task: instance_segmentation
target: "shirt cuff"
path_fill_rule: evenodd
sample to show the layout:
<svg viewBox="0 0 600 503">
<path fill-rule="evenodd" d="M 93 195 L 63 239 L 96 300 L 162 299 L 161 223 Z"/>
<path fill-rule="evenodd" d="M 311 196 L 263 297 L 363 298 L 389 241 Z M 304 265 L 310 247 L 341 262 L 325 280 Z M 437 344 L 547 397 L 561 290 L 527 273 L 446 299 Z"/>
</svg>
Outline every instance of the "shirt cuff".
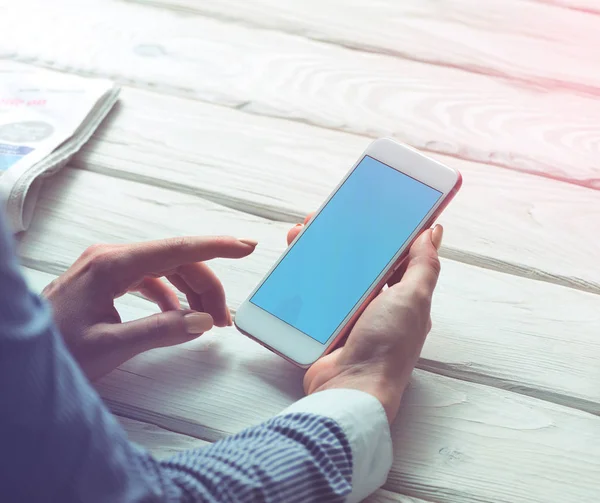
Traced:
<svg viewBox="0 0 600 503">
<path fill-rule="evenodd" d="M 324 416 L 332 419 L 338 423 L 345 434 L 352 451 L 352 491 L 346 501 L 352 503 L 361 501 L 384 484 L 392 464 L 393 456 L 390 429 L 386 414 L 380 402 L 374 397 L 366 392 L 350 389 L 331 389 L 312 394 L 296 402 L 278 415 L 294 413 L 309 413 Z"/>
</svg>

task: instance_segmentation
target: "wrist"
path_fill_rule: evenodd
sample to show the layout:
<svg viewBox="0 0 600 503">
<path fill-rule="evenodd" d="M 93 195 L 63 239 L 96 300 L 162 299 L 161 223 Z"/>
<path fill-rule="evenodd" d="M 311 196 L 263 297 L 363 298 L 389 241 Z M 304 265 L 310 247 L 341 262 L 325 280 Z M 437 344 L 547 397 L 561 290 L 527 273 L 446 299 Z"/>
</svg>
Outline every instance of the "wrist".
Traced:
<svg viewBox="0 0 600 503">
<path fill-rule="evenodd" d="M 387 375 L 381 372 L 375 372 L 372 368 L 365 372 L 361 372 L 354 369 L 348 369 L 351 371 L 343 372 L 317 386 L 307 387 L 307 395 L 321 391 L 332 389 L 352 389 L 365 392 L 376 398 L 381 404 L 384 409 L 390 425 L 394 420 L 398 412 L 402 397 L 408 383 L 409 379 L 402 380 Z"/>
</svg>

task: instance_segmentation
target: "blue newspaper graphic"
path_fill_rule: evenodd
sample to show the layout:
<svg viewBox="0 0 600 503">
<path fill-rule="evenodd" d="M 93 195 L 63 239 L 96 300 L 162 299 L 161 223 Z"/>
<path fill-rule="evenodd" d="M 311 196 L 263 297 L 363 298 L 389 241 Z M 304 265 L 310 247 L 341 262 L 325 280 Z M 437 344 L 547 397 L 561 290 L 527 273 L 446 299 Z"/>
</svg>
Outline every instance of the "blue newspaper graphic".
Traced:
<svg viewBox="0 0 600 503">
<path fill-rule="evenodd" d="M 0 143 L 0 172 L 5 171 L 13 165 L 19 161 L 25 156 L 34 151 L 35 149 L 25 146 L 20 146 Z"/>
</svg>

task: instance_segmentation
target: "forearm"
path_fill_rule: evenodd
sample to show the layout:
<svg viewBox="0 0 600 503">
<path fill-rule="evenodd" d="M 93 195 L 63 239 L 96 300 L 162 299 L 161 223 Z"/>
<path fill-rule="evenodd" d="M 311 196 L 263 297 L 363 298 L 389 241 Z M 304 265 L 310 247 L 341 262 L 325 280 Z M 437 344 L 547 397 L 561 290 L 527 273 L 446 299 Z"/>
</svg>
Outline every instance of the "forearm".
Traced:
<svg viewBox="0 0 600 503">
<path fill-rule="evenodd" d="M 185 452 L 162 463 L 170 478 L 182 492 L 192 495 L 198 500 L 216 502 L 274 501 L 296 502 L 341 501 L 356 502 L 361 501 L 385 482 L 392 462 L 391 438 L 385 411 L 375 398 L 361 391 L 337 389 L 313 394 L 295 403 L 275 418 L 218 442 L 206 449 Z"/>
<path fill-rule="evenodd" d="M 60 340 L 48 332 L 30 343 L 26 359 L 13 350 L 12 361 L 14 368 L 37 368 L 18 379 L 22 382 L 18 389 L 3 386 L 3 410 L 13 411 L 5 415 L 0 425 L 0 443 L 7 447 L 2 456 L 2 473 L 11 475 L 0 492 L 13 496 L 13 500 L 40 501 L 162 501 L 175 503 L 186 501 L 226 502 L 283 501 L 289 502 L 342 501 L 352 491 L 353 468 L 352 449 L 339 423 L 322 415 L 293 412 L 275 418 L 202 450 L 188 451 L 161 463 L 128 442 L 121 428 L 114 420 L 65 353 Z M 380 475 L 361 489 L 365 496 L 384 482 Z M 1 375 L 0 383 L 16 382 L 15 376 Z M 385 475 L 389 466 L 377 471 Z M 303 409 L 302 400 L 294 405 Z"/>
<path fill-rule="evenodd" d="M 351 488 L 352 462 L 350 447 L 336 422 L 323 417 L 301 414 L 282 416 L 226 439 L 206 449 L 186 452 L 172 459 L 160 462 L 128 442 L 123 432 L 66 354 L 60 340 L 51 332 L 39 332 L 10 345 L 4 340 L 1 365 L 0 380 L 3 416 L 0 422 L 0 444 L 4 446 L 1 461 L 3 474 L 0 491 L 14 501 L 163 501 L 167 502 L 194 501 L 224 502 L 231 501 L 341 501 Z M 46 324 L 38 317 L 37 323 Z"/>
<path fill-rule="evenodd" d="M 147 479 L 140 463 L 142 459 L 74 362 L 53 325 L 50 309 L 36 296 L 28 291 L 15 260 L 12 243 L 4 228 L 0 214 L 0 411 L 0 443 L 2 450 L 0 457 L 0 493 L 5 501 L 132 501 L 151 500 L 160 493 L 160 488 Z"/>
<path fill-rule="evenodd" d="M 216 502 L 294 502 L 342 501 L 351 492 L 352 464 L 351 449 L 339 425 L 331 419 L 306 413 L 296 413 L 277 417 L 219 442 L 208 448 L 184 452 L 161 463 L 165 472 L 184 494 L 192 495 L 194 500 Z"/>
<path fill-rule="evenodd" d="M 18 270 L 10 241 L 3 228 L 0 214 L 0 411 L 0 475 L 0 492 L 8 501 L 117 502 L 160 501 L 176 503 L 182 501 L 341 501 L 351 492 L 350 501 L 359 501 L 383 483 L 391 462 L 391 443 L 383 409 L 373 397 L 356 391 L 340 390 L 315 394 L 296 403 L 282 415 L 203 450 L 188 451 L 162 463 L 128 441 L 123 430 L 106 408 L 71 357 L 53 323 L 49 307 L 28 290 Z"/>
</svg>

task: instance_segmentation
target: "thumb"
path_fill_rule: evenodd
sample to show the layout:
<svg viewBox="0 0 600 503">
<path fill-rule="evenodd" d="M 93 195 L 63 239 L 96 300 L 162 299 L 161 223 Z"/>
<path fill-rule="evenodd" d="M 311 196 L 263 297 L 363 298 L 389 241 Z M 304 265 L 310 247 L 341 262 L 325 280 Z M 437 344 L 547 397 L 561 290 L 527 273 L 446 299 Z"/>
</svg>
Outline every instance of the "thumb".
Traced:
<svg viewBox="0 0 600 503">
<path fill-rule="evenodd" d="M 209 314 L 205 313 L 178 310 L 161 313 L 141 319 L 125 323 L 107 324 L 98 324 L 89 329 L 81 344 L 75 348 L 74 355 L 90 380 L 98 379 L 138 354 L 154 348 L 171 346 L 192 340 L 213 327 L 213 319 Z"/>
<path fill-rule="evenodd" d="M 405 286 L 431 295 L 436 286 L 439 275 L 441 269 L 437 249 L 440 245 L 443 231 L 442 227 L 438 225 L 434 230 L 427 230 L 415 241 L 410 250 L 405 272 L 401 282 Z"/>
<path fill-rule="evenodd" d="M 288 246 L 290 245 L 299 234 L 302 230 L 304 226 L 304 224 L 298 224 L 292 228 L 288 231 L 287 238 L 287 242 Z"/>
<path fill-rule="evenodd" d="M 113 340 L 116 346 L 112 348 L 112 352 L 120 354 L 128 359 L 139 353 L 155 348 L 175 345 L 192 340 L 212 328 L 214 323 L 211 315 L 207 313 L 179 310 L 161 313 L 137 320 L 119 324 L 113 324 L 105 327 L 104 332 L 108 338 Z"/>
<path fill-rule="evenodd" d="M 296 224 L 292 229 L 290 229 L 287 235 L 287 242 L 289 246 L 292 242 L 309 222 L 314 216 L 314 212 L 310 212 L 306 217 L 303 223 Z"/>
</svg>

